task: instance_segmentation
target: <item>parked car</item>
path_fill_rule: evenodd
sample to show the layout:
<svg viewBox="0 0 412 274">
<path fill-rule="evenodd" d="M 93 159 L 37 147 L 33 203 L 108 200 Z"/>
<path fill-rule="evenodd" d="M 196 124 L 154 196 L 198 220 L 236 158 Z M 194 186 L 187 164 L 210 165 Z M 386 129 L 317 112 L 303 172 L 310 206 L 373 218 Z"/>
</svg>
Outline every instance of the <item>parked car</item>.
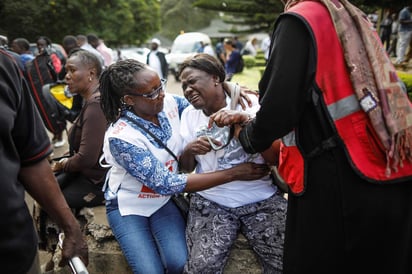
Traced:
<svg viewBox="0 0 412 274">
<path fill-rule="evenodd" d="M 193 56 L 198 53 L 201 46 L 200 42 L 203 42 L 205 44 L 209 44 L 212 46 L 210 37 L 206 34 L 198 32 L 187 32 L 189 33 L 184 33 L 177 36 L 173 42 L 172 47 L 170 53 L 166 55 L 166 59 L 169 65 L 169 70 L 174 76 L 177 82 L 179 81 L 178 77 L 178 73 L 180 66 L 186 58 Z"/>
<path fill-rule="evenodd" d="M 142 47 L 130 47 L 132 48 L 128 48 L 118 49 L 120 50 L 121 58 L 126 59 L 132 59 L 137 60 L 143 63 L 146 63 L 148 53 L 150 52 L 150 49 Z"/>
</svg>

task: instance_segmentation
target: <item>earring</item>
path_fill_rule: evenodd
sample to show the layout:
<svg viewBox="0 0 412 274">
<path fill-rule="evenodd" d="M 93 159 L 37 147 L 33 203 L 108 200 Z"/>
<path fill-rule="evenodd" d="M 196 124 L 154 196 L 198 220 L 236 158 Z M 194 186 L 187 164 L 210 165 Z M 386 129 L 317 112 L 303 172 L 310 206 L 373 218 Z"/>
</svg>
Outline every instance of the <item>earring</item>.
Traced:
<svg viewBox="0 0 412 274">
<path fill-rule="evenodd" d="M 92 77 L 89 77 L 89 82 L 93 81 L 92 80 Z"/>
<path fill-rule="evenodd" d="M 213 85 L 218 86 L 218 82 L 214 82 L 216 83 Z"/>
</svg>

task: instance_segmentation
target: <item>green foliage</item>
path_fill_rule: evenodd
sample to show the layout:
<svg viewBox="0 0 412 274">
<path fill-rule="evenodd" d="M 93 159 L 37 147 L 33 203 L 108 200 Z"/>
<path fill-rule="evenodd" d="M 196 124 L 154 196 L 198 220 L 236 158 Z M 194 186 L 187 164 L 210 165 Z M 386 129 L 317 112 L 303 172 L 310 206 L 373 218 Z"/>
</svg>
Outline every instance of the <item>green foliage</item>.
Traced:
<svg viewBox="0 0 412 274">
<path fill-rule="evenodd" d="M 256 60 L 265 60 L 264 54 L 263 51 L 259 50 L 257 53 L 257 55 L 255 57 Z"/>
<path fill-rule="evenodd" d="M 49 36 L 53 42 L 60 43 L 66 34 L 83 34 L 94 33 L 103 38 L 110 47 L 127 44 L 141 44 L 158 31 L 172 40 L 181 31 L 189 32 L 208 26 L 211 20 L 217 16 L 217 12 L 223 12 L 227 23 L 232 23 L 240 27 L 228 31 L 235 33 L 248 33 L 264 31 L 270 31 L 276 18 L 283 10 L 283 4 L 278 0 L 129 0 L 47 0 L 1 0 L 0 5 L 0 34 L 9 36 L 9 40 L 19 37 L 23 37 L 33 42 L 39 35 Z M 402 0 L 352 0 L 364 10 L 370 9 L 372 11 L 378 7 L 384 7 L 398 10 L 408 1 Z M 244 30 L 241 30 L 244 26 L 250 26 Z"/>
<path fill-rule="evenodd" d="M 43 5 L 39 5 L 36 1 L 31 1 L 18 0 L 14 1 L 3 1 L 0 5 L 0 33 L 9 37 L 20 37 L 33 38 L 39 36 L 37 22 L 41 19 L 43 14 L 46 14 L 47 10 Z"/>
<path fill-rule="evenodd" d="M 248 0 L 198 0 L 193 4 L 197 7 L 204 9 L 223 12 L 227 15 L 231 15 L 231 17 L 226 17 L 225 22 L 232 24 L 244 26 L 248 26 L 250 27 L 243 30 L 232 29 L 231 32 L 236 33 L 241 33 L 266 32 L 270 31 L 277 17 L 283 12 L 284 8 L 282 1 L 276 0 L 256 0 L 252 1 Z M 407 0 L 354 0 L 350 2 L 356 5 L 366 13 L 374 12 L 379 8 L 390 8 L 394 10 L 399 10 L 402 6 L 406 4 Z"/>
<path fill-rule="evenodd" d="M 255 66 L 262 67 L 263 65 L 263 68 L 266 64 L 266 60 L 264 59 L 256 59 Z"/>
<path fill-rule="evenodd" d="M 399 71 L 397 71 L 397 73 L 400 79 L 405 83 L 408 94 L 411 101 L 412 101 L 412 74 L 410 73 Z"/>
<path fill-rule="evenodd" d="M 253 68 L 245 68 L 242 73 L 238 73 L 233 75 L 231 82 L 238 83 L 241 85 L 245 86 L 252 90 L 258 90 L 258 84 L 261 78 L 259 71 L 256 67 L 251 67 Z"/>
<path fill-rule="evenodd" d="M 0 6 L 0 33 L 8 36 L 10 40 L 19 37 L 23 37 L 34 42 L 36 38 L 41 35 L 45 35 L 51 38 L 53 42 L 60 43 L 65 35 L 72 34 L 72 35 L 94 33 L 105 40 L 108 45 L 113 47 L 123 44 L 139 44 L 144 42 L 160 28 L 160 16 L 159 12 L 160 6 L 159 1 L 155 0 L 119 0 L 115 1 L 101 0 L 86 1 L 84 0 L 52 0 L 48 1 L 36 0 L 27 1 L 25 0 L 14 0 L 12 1 L 4 1 Z"/>
<path fill-rule="evenodd" d="M 231 15 L 231 17 L 227 16 L 224 21 L 231 24 L 243 26 L 243 27 L 248 26 L 249 27 L 243 30 L 233 29 L 229 31 L 237 33 L 269 32 L 277 17 L 283 10 L 283 4 L 278 0 L 256 0 L 252 1 L 246 0 L 227 0 L 223 1 L 217 0 L 197 0 L 194 4 L 195 6 L 200 8 L 224 12 L 227 15 Z"/>
<path fill-rule="evenodd" d="M 181 32 L 188 32 L 195 31 L 202 28 L 207 27 L 210 23 L 211 19 L 217 17 L 217 13 L 213 11 L 209 11 L 197 8 L 193 6 L 194 0 L 163 0 L 161 3 L 161 8 L 160 12 L 161 16 L 161 34 L 168 38 L 172 40 Z"/>
<path fill-rule="evenodd" d="M 254 57 L 250 55 L 243 55 L 244 64 L 246 68 L 251 68 L 251 67 L 255 66 L 256 61 Z"/>
</svg>

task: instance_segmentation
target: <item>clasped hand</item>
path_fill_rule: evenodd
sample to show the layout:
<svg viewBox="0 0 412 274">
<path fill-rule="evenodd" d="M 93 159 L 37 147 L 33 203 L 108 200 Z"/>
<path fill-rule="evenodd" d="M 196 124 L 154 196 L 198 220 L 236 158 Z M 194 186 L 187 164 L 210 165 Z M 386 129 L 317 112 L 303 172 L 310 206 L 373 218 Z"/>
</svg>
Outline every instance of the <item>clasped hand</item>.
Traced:
<svg viewBox="0 0 412 274">
<path fill-rule="evenodd" d="M 234 137 L 238 138 L 240 130 L 242 129 L 242 124 L 246 123 L 250 119 L 250 115 L 247 113 L 239 111 L 234 110 L 222 109 L 211 115 L 209 121 L 208 126 L 211 127 L 213 123 L 214 123 L 220 127 L 233 125 L 234 127 Z"/>
</svg>

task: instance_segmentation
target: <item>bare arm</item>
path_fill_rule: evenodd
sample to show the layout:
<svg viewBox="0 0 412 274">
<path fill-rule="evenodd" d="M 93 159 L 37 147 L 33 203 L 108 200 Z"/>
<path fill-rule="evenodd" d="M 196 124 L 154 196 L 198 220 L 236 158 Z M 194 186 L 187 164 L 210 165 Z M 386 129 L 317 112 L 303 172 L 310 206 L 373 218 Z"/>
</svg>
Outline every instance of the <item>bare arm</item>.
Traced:
<svg viewBox="0 0 412 274">
<path fill-rule="evenodd" d="M 251 163 L 243 163 L 229 169 L 217 171 L 209 173 L 197 174 L 189 174 L 187 180 L 187 184 L 185 190 L 187 192 L 194 192 L 203 190 L 233 181 L 238 180 L 242 180 L 247 181 L 256 180 L 265 176 L 268 175 L 270 170 L 268 166 L 266 165 Z"/>
<path fill-rule="evenodd" d="M 88 264 L 88 247 L 82 235 L 79 224 L 73 215 L 65 200 L 52 171 L 47 159 L 43 159 L 43 160 L 27 167 L 22 167 L 19 174 L 19 179 L 24 186 L 26 190 L 42 207 L 59 226 L 65 232 L 65 238 L 63 245 L 62 259 L 59 264 L 61 267 L 67 264 L 69 259 L 75 256 L 79 256 L 86 265 Z"/>
</svg>

